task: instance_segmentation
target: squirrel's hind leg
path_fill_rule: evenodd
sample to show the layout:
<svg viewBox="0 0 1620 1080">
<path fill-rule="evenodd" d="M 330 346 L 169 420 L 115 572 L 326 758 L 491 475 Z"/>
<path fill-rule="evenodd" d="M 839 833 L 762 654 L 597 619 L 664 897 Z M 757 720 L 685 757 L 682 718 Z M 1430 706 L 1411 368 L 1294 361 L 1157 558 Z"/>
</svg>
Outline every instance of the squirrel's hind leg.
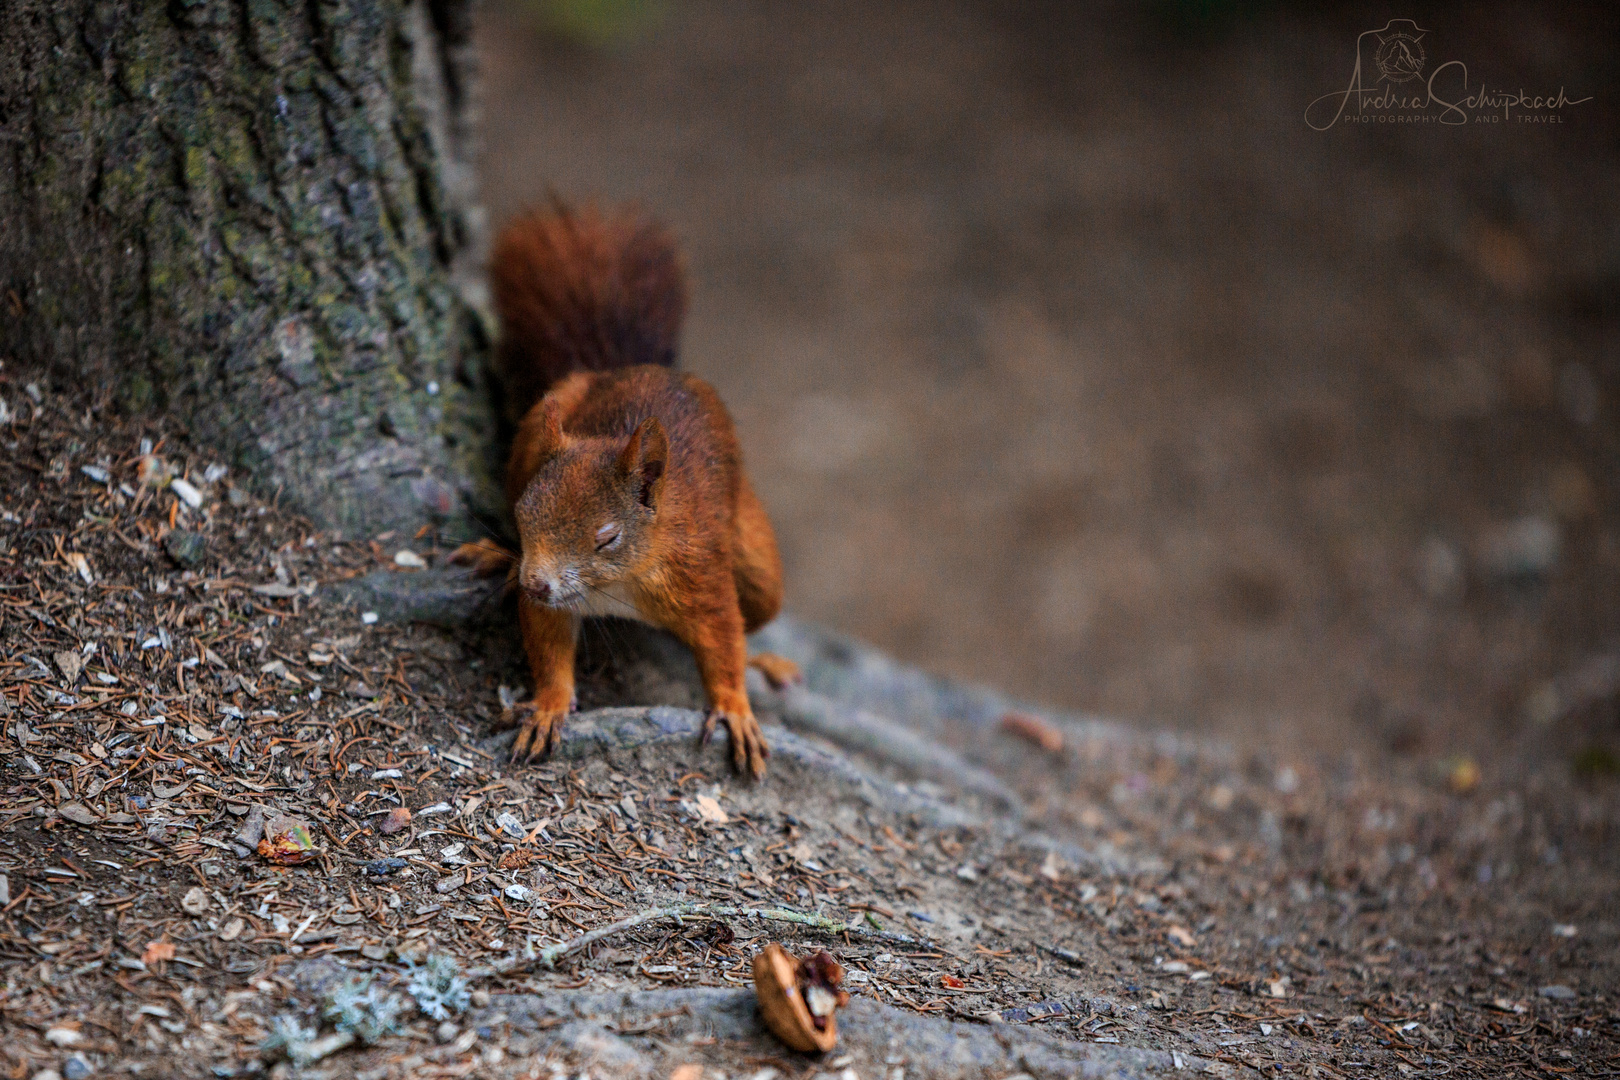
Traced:
<svg viewBox="0 0 1620 1080">
<path fill-rule="evenodd" d="M 747 665 L 762 673 L 773 690 L 781 691 L 792 685 L 802 684 L 805 680 L 800 667 L 788 658 L 772 653 L 758 653 L 748 658 Z"/>
<path fill-rule="evenodd" d="M 733 579 L 746 632 L 752 632 L 767 623 L 777 615 L 781 607 L 783 594 L 782 567 L 775 534 L 765 509 L 745 477 L 741 480 L 732 538 Z"/>
</svg>

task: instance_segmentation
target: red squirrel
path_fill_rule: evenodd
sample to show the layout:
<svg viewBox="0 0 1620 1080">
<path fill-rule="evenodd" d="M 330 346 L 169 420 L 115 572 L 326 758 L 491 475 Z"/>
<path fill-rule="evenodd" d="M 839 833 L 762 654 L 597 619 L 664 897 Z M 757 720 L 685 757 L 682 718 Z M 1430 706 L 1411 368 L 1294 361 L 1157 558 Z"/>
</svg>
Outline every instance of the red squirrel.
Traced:
<svg viewBox="0 0 1620 1080">
<path fill-rule="evenodd" d="M 782 569 L 774 532 L 764 507 L 748 483 L 732 421 L 712 385 L 672 368 L 687 295 L 681 260 L 665 231 L 636 212 L 573 211 L 559 205 L 508 224 L 497 240 L 491 262 L 493 294 L 502 329 L 495 361 L 508 418 L 517 424 L 504 484 L 521 542 L 516 556 L 489 542 L 464 545 L 453 558 L 490 573 L 507 566 L 518 588 L 521 632 L 532 675 L 533 695 L 508 716 L 519 728 L 512 755 L 520 761 L 550 754 L 574 702 L 574 654 L 582 615 L 634 617 L 669 630 L 693 651 L 709 706 L 702 737 L 707 744 L 718 720 L 727 725 L 735 769 L 760 779 L 769 753 L 745 691 L 745 667 L 752 662 L 777 686 L 798 678 L 792 663 L 774 656 L 747 657 L 744 635 L 774 619 L 782 603 Z"/>
</svg>

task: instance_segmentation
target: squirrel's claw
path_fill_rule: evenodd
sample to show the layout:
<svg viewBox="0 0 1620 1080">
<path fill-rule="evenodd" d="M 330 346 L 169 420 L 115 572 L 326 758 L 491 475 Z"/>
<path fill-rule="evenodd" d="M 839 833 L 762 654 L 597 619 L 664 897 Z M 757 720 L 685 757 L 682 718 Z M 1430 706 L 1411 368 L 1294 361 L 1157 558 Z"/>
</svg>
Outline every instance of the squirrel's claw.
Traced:
<svg viewBox="0 0 1620 1080">
<path fill-rule="evenodd" d="M 565 718 L 563 713 L 542 711 L 532 701 L 516 704 L 509 712 L 519 728 L 512 750 L 511 759 L 516 762 L 526 762 L 550 756 L 560 741 L 560 734 Z"/>
<path fill-rule="evenodd" d="M 700 743 L 707 745 L 712 738 L 716 723 L 722 720 L 726 723 L 735 771 L 756 781 L 763 778 L 766 771 L 765 761 L 771 754 L 756 719 L 750 714 L 737 714 L 711 709 L 706 715 Z"/>
<path fill-rule="evenodd" d="M 799 666 L 788 658 L 772 653 L 759 653 L 749 658 L 747 664 L 762 673 L 772 689 L 779 692 L 792 685 L 804 684 L 805 679 Z"/>
</svg>

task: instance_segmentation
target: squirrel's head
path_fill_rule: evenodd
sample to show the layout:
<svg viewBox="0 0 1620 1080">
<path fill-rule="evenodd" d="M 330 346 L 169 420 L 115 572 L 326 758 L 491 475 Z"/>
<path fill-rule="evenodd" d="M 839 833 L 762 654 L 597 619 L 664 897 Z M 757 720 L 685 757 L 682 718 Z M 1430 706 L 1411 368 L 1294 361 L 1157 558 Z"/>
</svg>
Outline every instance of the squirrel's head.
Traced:
<svg viewBox="0 0 1620 1080">
<path fill-rule="evenodd" d="M 542 463 L 513 509 L 522 541 L 517 581 L 526 595 L 536 602 L 559 608 L 582 610 L 592 602 L 592 592 L 626 579 L 647 555 L 668 465 L 669 449 L 667 435 L 657 418 L 645 418 L 628 438 L 570 438 L 562 433 L 553 413 L 541 424 Z"/>
</svg>

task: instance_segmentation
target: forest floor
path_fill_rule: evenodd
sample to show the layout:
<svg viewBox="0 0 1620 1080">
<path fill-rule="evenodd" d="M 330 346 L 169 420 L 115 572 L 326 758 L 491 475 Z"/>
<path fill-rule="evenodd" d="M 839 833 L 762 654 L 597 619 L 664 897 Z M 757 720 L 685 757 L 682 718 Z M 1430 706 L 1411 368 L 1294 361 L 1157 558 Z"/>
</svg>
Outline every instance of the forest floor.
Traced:
<svg viewBox="0 0 1620 1080">
<path fill-rule="evenodd" d="M 488 205 L 495 222 L 544 196 L 639 200 L 672 223 L 691 259 L 694 301 L 683 362 L 721 387 L 784 545 L 792 620 L 760 638 L 805 665 L 808 687 L 756 698 L 776 755 L 763 785 L 734 780 L 723 748 L 695 746 L 698 698 L 678 648 L 615 623 L 591 631 L 581 704 L 557 761 L 512 767 L 494 720 L 525 679 L 500 602 L 442 575 L 434 536 L 330 537 L 260 497 L 164 421 L 120 418 L 90 389 L 0 362 L 0 1076 L 667 1076 L 689 1063 L 731 1080 L 1110 1075 L 1601 1076 L 1620 1072 L 1619 745 L 1620 450 L 1612 10 L 1520 5 L 1442 12 L 1424 46 L 1488 83 L 1596 94 L 1560 125 L 1309 129 L 1303 108 L 1346 80 L 1360 21 L 1269 6 L 1262 21 L 1173 40 L 1131 10 L 951 0 L 872 5 L 689 0 L 644 39 L 594 51 L 545 34 L 507 5 L 484 9 Z M 851 970 L 841 1049 L 818 1060 L 784 1051 L 754 1021 L 747 958 L 765 940 L 834 950 Z M 684 904 L 728 910 L 615 935 L 548 970 L 526 955 L 647 908 Z M 275 866 L 256 840 L 303 826 L 312 858 Z M 428 958 L 448 957 L 468 985 L 434 988 Z M 1009 710 L 1029 715 L 1047 750 L 1002 725 Z M 1024 706 L 971 680 L 1073 712 Z"/>
<path fill-rule="evenodd" d="M 1081 5 L 1000 0 L 806 1 L 781 10 L 738 0 L 684 0 L 635 38 L 592 49 L 545 32 L 516 0 L 486 7 L 477 44 L 486 70 L 484 188 L 492 228 L 547 197 L 639 203 L 674 228 L 694 279 L 682 364 L 714 382 L 736 417 L 751 475 L 781 533 L 791 609 L 922 667 L 1075 709 L 1275 750 L 1356 751 L 1421 762 L 1471 753 L 1487 774 L 1515 769 L 1524 752 L 1573 759 L 1592 747 L 1620 756 L 1614 701 L 1547 710 L 1549 682 L 1620 642 L 1620 185 L 1620 73 L 1606 44 L 1620 34 L 1613 6 L 1492 4 L 1420 17 L 1430 66 L 1462 61 L 1475 84 L 1590 97 L 1551 124 L 1306 124 L 1307 105 L 1347 84 L 1365 26 L 1357 9 L 1245 4 Z M 1150 11 L 1231 12 L 1227 24 L 1176 27 Z"/>
<path fill-rule="evenodd" d="M 665 1076 L 690 1063 L 729 1078 L 1146 1075 L 1612 1075 L 1620 1048 L 1615 787 L 1578 781 L 1561 762 L 1482 780 L 1469 762 L 1368 767 L 1347 754 L 1278 756 L 1017 705 L 1001 694 L 927 676 L 857 644 L 783 619 L 757 641 L 802 663 L 809 685 L 755 696 L 776 754 L 761 785 L 732 778 L 724 746 L 699 749 L 691 661 L 663 637 L 609 621 L 587 639 L 582 705 L 556 761 L 513 767 L 494 719 L 523 677 L 508 616 L 484 588 L 441 573 L 432 537 L 333 538 L 250 494 L 162 421 L 120 419 L 87 389 L 6 365 L 0 389 L 10 415 L 0 435 L 0 723 L 0 1074 L 46 1080 L 52 1076 Z M 758 1028 L 749 983 L 749 954 L 768 940 L 836 952 L 853 992 L 838 1051 L 818 1059 L 786 1051 Z M 675 904 L 708 910 L 615 934 L 546 968 L 532 954 L 630 915 Z M 449 596 L 432 621 L 407 621 L 409 596 Z M 304 862 L 283 866 L 257 847 L 266 832 Z"/>
</svg>

